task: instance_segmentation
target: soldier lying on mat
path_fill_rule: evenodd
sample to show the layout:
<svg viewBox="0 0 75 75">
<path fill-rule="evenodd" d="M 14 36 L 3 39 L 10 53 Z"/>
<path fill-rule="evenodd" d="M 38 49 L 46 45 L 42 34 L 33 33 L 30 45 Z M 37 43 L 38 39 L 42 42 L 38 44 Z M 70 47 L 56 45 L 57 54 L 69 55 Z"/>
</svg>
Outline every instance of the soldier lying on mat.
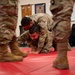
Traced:
<svg viewBox="0 0 75 75">
<path fill-rule="evenodd" d="M 38 42 L 41 32 L 40 31 L 40 27 L 37 23 L 37 25 L 33 25 L 29 30 L 24 32 L 24 33 L 19 36 L 17 40 L 18 44 L 20 44 L 25 41 L 26 43 L 27 41 L 27 46 L 28 44 L 31 48 L 31 53 L 37 54 L 40 53 L 49 53 L 50 51 L 50 47 L 53 45 L 50 44 L 52 40 L 50 39 L 51 33 L 50 31 L 47 31 L 46 35 L 47 34 L 43 47 L 41 49 L 37 50 L 38 48 Z M 42 40 L 43 40 L 43 39 L 42 38 Z M 40 43 L 40 45 L 41 45 L 41 44 Z"/>
</svg>

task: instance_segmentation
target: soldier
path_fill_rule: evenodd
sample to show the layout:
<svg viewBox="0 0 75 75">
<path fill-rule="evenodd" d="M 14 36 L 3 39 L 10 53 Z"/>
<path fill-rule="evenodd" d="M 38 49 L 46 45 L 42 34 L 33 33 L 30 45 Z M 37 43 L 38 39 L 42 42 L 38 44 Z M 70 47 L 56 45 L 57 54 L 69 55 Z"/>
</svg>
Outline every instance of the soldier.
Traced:
<svg viewBox="0 0 75 75">
<path fill-rule="evenodd" d="M 52 29 L 54 39 L 57 43 L 57 48 L 58 52 L 57 57 L 53 63 L 53 67 L 60 69 L 69 69 L 69 66 L 67 56 L 68 44 L 68 40 L 71 30 L 71 16 L 73 9 L 73 0 L 51 0 L 50 12 L 51 11 L 53 15 L 53 17 L 54 23 Z"/>
<path fill-rule="evenodd" d="M 19 36 L 17 42 L 18 40 L 18 44 L 20 44 L 25 41 L 31 48 L 31 53 L 37 54 L 40 53 L 49 53 L 50 51 L 50 45 L 52 41 L 50 37 L 51 36 L 51 32 L 47 30 L 47 34 L 46 32 L 47 35 L 45 39 L 44 44 L 41 50 L 37 50 L 38 46 L 38 42 L 40 34 L 40 26 L 36 24 L 35 26 L 35 24 L 28 30 L 30 31 L 25 31 L 24 33 Z"/>
<path fill-rule="evenodd" d="M 17 12 L 17 8 L 18 0 L 0 0 L 0 62 L 4 62 L 9 61 L 9 62 L 14 61 L 22 61 L 24 56 L 27 56 L 27 54 L 20 51 L 18 46 L 16 42 L 16 37 L 15 33 L 17 22 L 17 14 L 18 16 Z M 8 52 L 8 47 L 10 47 L 11 51 L 11 52 L 12 53 Z"/>
<path fill-rule="evenodd" d="M 21 20 L 21 24 L 22 26 L 25 30 L 29 30 L 31 26 L 35 23 L 38 23 L 41 28 L 40 31 L 41 33 L 38 43 L 37 51 L 40 51 L 42 48 L 44 44 L 45 39 L 47 35 L 46 32 L 47 34 L 47 30 L 49 30 L 52 25 L 53 21 L 51 17 L 49 17 L 51 16 L 45 13 L 37 13 L 39 14 L 35 14 L 29 17 L 25 17 Z M 52 40 L 53 40 L 52 36 L 48 37 Z M 52 41 L 50 45 L 52 48 Z M 51 33 L 51 35 L 52 35 L 52 34 Z"/>
</svg>

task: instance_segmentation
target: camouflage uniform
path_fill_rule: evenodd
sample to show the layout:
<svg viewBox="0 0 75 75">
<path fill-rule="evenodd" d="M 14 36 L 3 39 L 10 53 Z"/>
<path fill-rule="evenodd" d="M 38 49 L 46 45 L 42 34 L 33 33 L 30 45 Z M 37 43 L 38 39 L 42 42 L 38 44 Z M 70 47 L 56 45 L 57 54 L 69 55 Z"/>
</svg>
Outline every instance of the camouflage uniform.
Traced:
<svg viewBox="0 0 75 75">
<path fill-rule="evenodd" d="M 47 35 L 46 32 L 47 34 L 47 30 L 49 30 L 52 25 L 53 21 L 51 17 L 49 17 L 51 16 L 45 13 L 39 13 L 35 14 L 29 17 L 31 18 L 33 23 L 37 22 L 40 26 L 41 28 L 41 33 L 38 44 L 38 49 L 42 49 L 42 48 L 44 45 L 45 39 Z M 52 40 L 53 40 L 52 37 L 48 37 Z M 52 41 L 50 45 L 51 47 L 52 43 Z"/>
<path fill-rule="evenodd" d="M 17 42 L 18 40 L 18 44 L 19 44 L 25 41 L 27 44 L 28 45 L 31 47 L 32 51 L 37 51 L 38 45 L 38 39 L 35 41 L 31 40 L 29 35 L 29 31 L 25 31 L 22 35 L 19 36 Z M 44 44 L 41 51 L 38 53 L 49 53 L 50 52 L 50 48 L 52 44 L 51 41 L 52 43 L 52 39 L 49 37 L 52 37 L 51 33 L 52 34 L 50 31 L 47 31 L 46 35 L 47 33 L 47 35 L 44 41 Z"/>
<path fill-rule="evenodd" d="M 57 46 L 58 54 L 56 59 L 53 64 L 53 68 L 54 67 L 61 69 L 68 69 L 69 67 L 67 57 L 68 43 L 68 39 L 70 34 L 71 28 L 71 16 L 73 9 L 73 0 L 51 0 L 50 12 L 51 11 L 53 15 L 53 17 L 54 23 L 52 28 L 54 40 L 57 42 Z"/>
<path fill-rule="evenodd" d="M 17 22 L 17 14 L 18 16 L 17 11 L 17 0 L 0 0 L 0 44 L 6 44 L 10 42 L 14 37 L 15 39 L 15 33 Z"/>
</svg>

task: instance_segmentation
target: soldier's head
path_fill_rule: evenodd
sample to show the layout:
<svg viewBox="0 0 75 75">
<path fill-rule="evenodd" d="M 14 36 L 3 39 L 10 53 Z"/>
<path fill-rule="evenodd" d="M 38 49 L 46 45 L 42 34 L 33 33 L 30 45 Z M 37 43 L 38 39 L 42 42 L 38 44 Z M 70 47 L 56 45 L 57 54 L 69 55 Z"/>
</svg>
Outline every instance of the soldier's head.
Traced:
<svg viewBox="0 0 75 75">
<path fill-rule="evenodd" d="M 33 25 L 30 29 L 29 31 L 30 39 L 34 41 L 38 39 L 40 35 L 40 26 L 38 25 Z"/>
<path fill-rule="evenodd" d="M 24 17 L 23 19 L 22 17 L 21 24 L 21 25 L 24 29 L 25 30 L 29 30 L 30 28 L 33 24 L 31 19 L 29 18 L 31 17 Z"/>
</svg>

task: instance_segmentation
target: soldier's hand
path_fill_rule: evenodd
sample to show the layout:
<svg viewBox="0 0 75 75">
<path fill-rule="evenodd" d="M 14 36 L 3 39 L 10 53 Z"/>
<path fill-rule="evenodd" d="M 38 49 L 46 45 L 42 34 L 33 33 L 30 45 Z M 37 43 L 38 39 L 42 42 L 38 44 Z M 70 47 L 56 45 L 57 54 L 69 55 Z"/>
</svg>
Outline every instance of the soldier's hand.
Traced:
<svg viewBox="0 0 75 75">
<path fill-rule="evenodd" d="M 39 52 L 38 51 L 35 51 L 31 52 L 31 54 L 39 54 Z"/>
</svg>

